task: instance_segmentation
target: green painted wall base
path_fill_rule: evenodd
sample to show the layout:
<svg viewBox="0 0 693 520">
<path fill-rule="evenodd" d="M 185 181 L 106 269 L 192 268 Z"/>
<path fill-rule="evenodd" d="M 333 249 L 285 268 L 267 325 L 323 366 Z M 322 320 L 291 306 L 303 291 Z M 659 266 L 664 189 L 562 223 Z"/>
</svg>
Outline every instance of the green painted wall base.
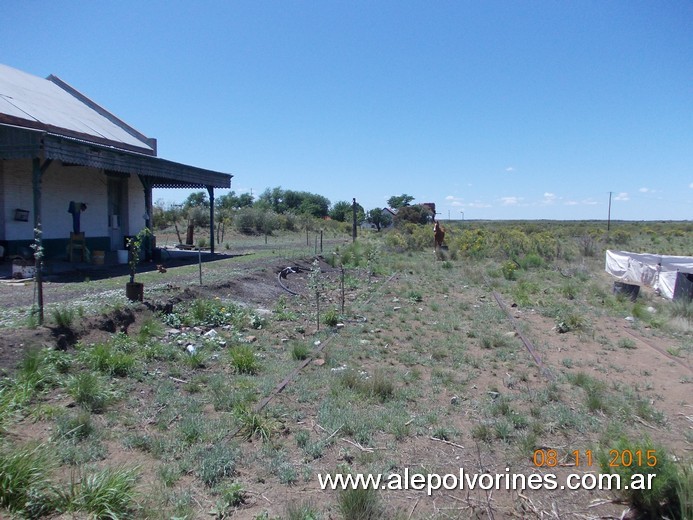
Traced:
<svg viewBox="0 0 693 520">
<path fill-rule="evenodd" d="M 69 239 L 43 239 L 44 255 L 46 259 L 63 260 L 67 260 L 67 250 Z M 23 256 L 26 254 L 31 255 L 34 251 L 30 248 L 34 241 L 24 240 L 14 240 L 12 241 L 0 241 L 0 243 L 5 249 L 5 257 L 19 255 Z M 91 251 L 97 250 L 110 251 L 111 245 L 110 237 L 86 237 L 87 248 Z"/>
</svg>

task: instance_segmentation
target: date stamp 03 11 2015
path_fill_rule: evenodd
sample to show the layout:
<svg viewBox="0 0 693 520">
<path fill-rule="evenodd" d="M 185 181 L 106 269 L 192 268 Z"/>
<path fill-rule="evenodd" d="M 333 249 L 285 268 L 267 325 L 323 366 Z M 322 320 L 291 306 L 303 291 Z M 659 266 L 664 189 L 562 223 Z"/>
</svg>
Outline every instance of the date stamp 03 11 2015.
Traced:
<svg viewBox="0 0 693 520">
<path fill-rule="evenodd" d="M 535 467 L 550 468 L 560 466 L 585 467 L 591 467 L 594 461 L 592 450 L 576 450 L 568 451 L 561 455 L 556 449 L 537 449 L 534 452 L 532 461 Z M 654 468 L 657 464 L 656 450 L 652 449 L 642 450 L 635 450 L 625 449 L 623 450 L 613 449 L 608 451 L 608 463 L 604 464 L 610 468 L 625 467 L 643 467 Z M 571 463 L 560 463 L 563 458 L 573 462 Z"/>
</svg>

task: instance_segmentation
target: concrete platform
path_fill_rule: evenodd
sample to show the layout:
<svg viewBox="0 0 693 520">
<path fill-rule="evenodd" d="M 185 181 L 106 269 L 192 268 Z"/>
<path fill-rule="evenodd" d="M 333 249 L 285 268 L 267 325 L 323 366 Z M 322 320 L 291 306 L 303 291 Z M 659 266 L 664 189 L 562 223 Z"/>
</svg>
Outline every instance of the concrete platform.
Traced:
<svg viewBox="0 0 693 520">
<path fill-rule="evenodd" d="M 125 263 L 119 263 L 117 251 L 106 251 L 104 258 L 104 262 L 100 265 L 84 262 L 70 262 L 65 258 L 49 258 L 44 260 L 43 273 L 43 279 L 47 281 L 63 282 L 82 281 L 86 275 L 92 279 L 100 279 L 112 277 L 124 276 L 129 274 L 129 265 Z M 217 253 L 213 255 L 208 251 L 197 251 L 181 250 L 173 248 L 161 248 L 161 261 L 141 261 L 137 269 L 138 273 L 157 270 L 159 265 L 169 268 L 199 263 L 200 258 L 203 263 L 228 258 L 235 255 L 224 253 Z M 18 279 L 13 276 L 12 259 L 6 258 L 0 265 L 0 281 L 10 281 Z"/>
</svg>

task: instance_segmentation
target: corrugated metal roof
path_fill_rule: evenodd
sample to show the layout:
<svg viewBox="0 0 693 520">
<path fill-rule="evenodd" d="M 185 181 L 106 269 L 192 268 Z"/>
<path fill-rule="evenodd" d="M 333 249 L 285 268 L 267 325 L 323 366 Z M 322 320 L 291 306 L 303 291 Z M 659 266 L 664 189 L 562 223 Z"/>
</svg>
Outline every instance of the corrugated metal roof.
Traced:
<svg viewBox="0 0 693 520">
<path fill-rule="evenodd" d="M 42 157 L 85 166 L 146 177 L 153 187 L 181 187 L 198 188 L 207 186 L 223 188 L 230 187 L 232 175 L 156 158 L 156 140 L 148 138 L 113 115 L 55 76 L 42 79 L 4 65 L 0 64 L 0 159 L 16 159 Z"/>
<path fill-rule="evenodd" d="M 18 124 L 22 121 L 26 122 L 28 127 L 55 131 L 64 130 L 66 135 L 92 137 L 98 142 L 108 141 L 116 145 L 120 144 L 127 149 L 138 148 L 142 153 L 156 154 L 155 145 L 148 139 L 56 77 L 52 76 L 47 80 L 26 73 L 0 63 L 0 117 L 5 123 Z"/>
</svg>

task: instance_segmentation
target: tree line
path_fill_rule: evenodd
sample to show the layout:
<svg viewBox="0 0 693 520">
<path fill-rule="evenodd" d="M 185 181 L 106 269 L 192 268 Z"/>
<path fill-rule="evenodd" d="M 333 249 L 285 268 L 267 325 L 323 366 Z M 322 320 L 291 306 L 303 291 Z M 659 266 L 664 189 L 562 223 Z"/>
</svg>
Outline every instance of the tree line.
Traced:
<svg viewBox="0 0 693 520">
<path fill-rule="evenodd" d="M 291 190 L 276 187 L 268 188 L 255 199 L 249 193 L 238 194 L 234 191 L 215 198 L 215 219 L 222 233 L 230 227 L 243 234 L 268 234 L 281 229 L 291 231 L 298 229 L 311 229 L 315 227 L 318 220 L 330 220 L 351 225 L 353 217 L 353 203 L 346 201 L 331 202 L 324 196 L 308 192 Z M 210 227 L 210 201 L 206 192 L 200 191 L 192 193 L 180 204 L 166 204 L 161 200 L 155 202 L 153 210 L 153 226 L 158 229 L 163 229 L 173 226 L 183 226 Z M 412 205 L 413 196 L 404 194 L 390 197 L 387 202 L 393 213 L 378 207 L 367 211 L 356 202 L 356 219 L 359 224 L 365 222 L 372 224 L 378 231 L 398 222 L 428 223 L 434 216 L 428 207 L 420 205 Z"/>
</svg>

